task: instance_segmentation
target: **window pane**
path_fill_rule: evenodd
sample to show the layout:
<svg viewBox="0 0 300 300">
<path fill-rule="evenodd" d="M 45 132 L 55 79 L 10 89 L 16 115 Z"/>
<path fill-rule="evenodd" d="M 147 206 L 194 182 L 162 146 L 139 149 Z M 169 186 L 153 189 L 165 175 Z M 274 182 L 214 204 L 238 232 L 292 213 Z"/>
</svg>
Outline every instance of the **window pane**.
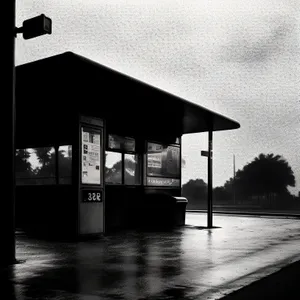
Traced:
<svg viewBox="0 0 300 300">
<path fill-rule="evenodd" d="M 36 185 L 51 184 L 55 184 L 55 151 L 53 147 L 42 147 L 40 148 L 18 149 L 16 152 L 16 184 L 21 185 L 32 184 Z"/>
<path fill-rule="evenodd" d="M 117 136 L 119 135 L 114 135 L 110 134 L 108 137 L 108 147 L 109 149 L 120 150 L 131 152 L 134 152 L 135 150 L 135 139 L 127 137 Z"/>
<path fill-rule="evenodd" d="M 108 146 L 110 149 L 114 149 L 119 150 L 121 149 L 122 140 L 121 137 L 120 137 L 116 135 L 109 135 L 108 138 Z"/>
<path fill-rule="evenodd" d="M 131 138 L 125 138 L 124 141 L 124 145 L 123 147 L 124 151 L 133 152 L 135 152 L 135 140 Z"/>
<path fill-rule="evenodd" d="M 122 157 L 121 153 L 107 151 L 106 153 L 105 166 L 105 179 L 106 183 L 117 184 L 122 184 Z"/>
<path fill-rule="evenodd" d="M 31 156 L 32 155 L 30 149 L 17 149 L 16 151 L 15 164 L 15 169 L 16 183 L 17 185 L 34 184 L 34 179 L 33 162 Z"/>
<path fill-rule="evenodd" d="M 140 170 L 139 158 L 138 155 L 134 154 L 125 154 L 125 160 L 124 164 L 125 170 L 125 176 L 124 180 L 125 184 L 130 185 L 136 185 L 140 184 L 141 181 Z"/>
<path fill-rule="evenodd" d="M 58 152 L 58 157 L 59 175 L 59 183 L 62 184 L 71 184 L 72 182 L 72 145 L 68 145 L 64 146 L 60 146 Z"/>
<path fill-rule="evenodd" d="M 176 178 L 180 176 L 180 147 L 172 146 L 164 146 L 160 144 L 152 143 L 148 143 L 147 164 L 147 176 L 158 176 L 165 177 Z"/>
</svg>

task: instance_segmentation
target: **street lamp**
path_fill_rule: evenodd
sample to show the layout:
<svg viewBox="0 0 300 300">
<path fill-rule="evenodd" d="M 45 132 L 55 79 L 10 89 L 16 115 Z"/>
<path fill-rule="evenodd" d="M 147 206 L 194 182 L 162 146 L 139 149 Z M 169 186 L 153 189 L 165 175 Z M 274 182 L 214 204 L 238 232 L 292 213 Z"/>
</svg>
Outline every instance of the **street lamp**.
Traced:
<svg viewBox="0 0 300 300">
<path fill-rule="evenodd" d="M 16 33 L 23 33 L 23 38 L 25 39 L 29 39 L 37 37 L 46 34 L 51 34 L 52 32 L 52 20 L 44 15 L 45 14 L 42 14 L 38 16 L 30 19 L 28 19 L 23 22 L 23 26 L 19 28 L 17 26 L 15 32 Z"/>
<path fill-rule="evenodd" d="M 2 78 L 0 87 L 3 97 L 1 104 L 1 109 L 6 117 L 1 119 L 0 124 L 2 129 L 2 139 L 5 143 L 1 150 L 1 156 L 3 159 L 3 165 L 2 172 L 4 175 L 1 182 L 4 188 L 3 195 L 8 195 L 3 197 L 0 206 L 1 215 L 0 216 L 0 225 L 1 245 L 2 253 L 0 257 L 0 266 L 7 266 L 16 263 L 15 253 L 16 249 L 15 244 L 15 127 L 16 123 L 15 116 L 16 111 L 15 102 L 15 38 L 18 33 L 23 33 L 23 39 L 30 39 L 45 34 L 52 34 L 52 21 L 43 14 L 23 22 L 22 28 L 16 28 L 15 23 L 15 13 L 16 7 L 15 0 L 10 1 L 4 1 L 2 9 L 5 13 L 6 17 L 2 27 L 2 33 L 1 39 L 3 54 L 2 52 L 3 63 L 1 67 Z"/>
</svg>

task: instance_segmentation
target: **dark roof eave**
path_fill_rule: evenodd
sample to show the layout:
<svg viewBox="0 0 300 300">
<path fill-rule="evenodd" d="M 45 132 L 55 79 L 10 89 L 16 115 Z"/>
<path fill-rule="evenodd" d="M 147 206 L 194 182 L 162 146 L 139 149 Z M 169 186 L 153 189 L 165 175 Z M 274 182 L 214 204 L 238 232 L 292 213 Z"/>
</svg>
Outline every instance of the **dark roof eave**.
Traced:
<svg viewBox="0 0 300 300">
<path fill-rule="evenodd" d="M 196 121 L 192 126 L 187 125 L 183 124 L 182 133 L 183 134 L 195 133 L 200 132 L 207 132 L 209 129 L 199 125 L 197 127 L 197 119 L 204 118 L 213 120 L 213 131 L 231 130 L 240 128 L 240 124 L 233 120 L 215 112 L 209 110 L 197 104 L 190 102 L 186 100 L 161 89 L 157 87 L 152 86 L 144 82 L 125 74 L 121 73 L 106 66 L 100 64 L 87 58 L 69 51 L 57 55 L 32 62 L 17 67 L 18 69 L 23 66 L 27 65 L 28 66 L 34 64 L 43 64 L 43 62 L 50 62 L 56 60 L 61 60 L 66 58 L 70 63 L 70 61 L 76 65 L 76 63 L 91 69 L 91 71 L 95 71 L 97 73 L 98 69 L 106 70 L 107 72 L 111 72 L 135 84 L 155 91 L 159 93 L 160 95 L 165 96 L 166 101 L 176 101 L 184 106 L 183 117 L 191 118 Z"/>
</svg>

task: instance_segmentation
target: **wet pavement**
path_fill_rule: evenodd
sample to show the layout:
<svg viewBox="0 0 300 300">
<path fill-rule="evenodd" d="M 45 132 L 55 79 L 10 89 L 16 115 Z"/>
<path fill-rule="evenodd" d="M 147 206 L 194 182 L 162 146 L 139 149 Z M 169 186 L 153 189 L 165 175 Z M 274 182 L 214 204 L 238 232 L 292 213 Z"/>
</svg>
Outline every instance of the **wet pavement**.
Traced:
<svg viewBox="0 0 300 300">
<path fill-rule="evenodd" d="M 132 300 L 177 299 L 218 299 L 257 280 L 277 271 L 288 264 L 300 260 L 300 219 L 287 218 L 215 215 L 214 220 L 215 229 L 206 229 L 206 214 L 188 212 L 185 227 L 177 229 L 173 232 L 125 232 L 104 237 L 98 240 L 72 243 L 37 241 L 21 235 L 17 235 L 17 259 L 22 262 L 1 272 L 1 292 L 6 292 L 8 296 L 2 299 L 65 299 L 88 300 L 128 299 Z"/>
</svg>

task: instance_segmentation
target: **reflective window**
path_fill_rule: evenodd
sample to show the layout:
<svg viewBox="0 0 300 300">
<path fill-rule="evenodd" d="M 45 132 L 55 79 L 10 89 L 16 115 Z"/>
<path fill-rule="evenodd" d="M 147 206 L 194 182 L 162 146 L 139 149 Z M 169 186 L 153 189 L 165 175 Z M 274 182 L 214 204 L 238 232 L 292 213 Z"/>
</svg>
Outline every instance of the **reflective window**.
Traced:
<svg viewBox="0 0 300 300">
<path fill-rule="evenodd" d="M 176 178 L 180 176 L 180 147 L 178 146 L 165 145 L 154 143 L 148 143 L 147 162 L 147 175 L 150 176 L 165 177 Z"/>
<path fill-rule="evenodd" d="M 35 176 L 33 159 L 32 155 L 34 155 L 34 151 L 30 151 L 33 149 L 17 149 L 16 151 L 15 164 L 16 184 L 19 185 L 30 184 L 34 183 L 34 174 Z M 37 167 L 38 163 L 35 156 L 34 162 L 35 160 L 36 162 L 35 164 Z"/>
<path fill-rule="evenodd" d="M 105 164 L 105 179 L 106 183 L 115 184 L 122 184 L 122 167 L 123 169 L 122 162 L 122 155 L 121 153 L 106 151 Z"/>
<path fill-rule="evenodd" d="M 18 185 L 45 185 L 56 184 L 57 173 L 56 170 L 56 155 L 54 147 L 40 147 L 38 148 L 16 149 L 15 167 L 16 183 Z M 72 176 L 72 145 L 59 146 L 57 157 L 58 162 L 59 184 L 71 184 Z"/>
<path fill-rule="evenodd" d="M 52 184 L 56 183 L 55 161 L 56 157 L 54 147 L 42 147 L 40 148 L 17 149 L 16 154 L 16 160 L 15 164 L 16 176 L 16 184 L 22 185 L 33 184 L 37 185 Z"/>
<path fill-rule="evenodd" d="M 127 185 L 136 185 L 140 184 L 141 180 L 140 171 L 139 156 L 136 154 L 125 154 L 124 159 L 124 164 L 125 172 L 124 177 L 124 183 Z"/>
<path fill-rule="evenodd" d="M 59 173 L 58 171 L 59 177 L 59 183 L 62 184 L 71 184 L 72 182 L 72 147 L 71 145 L 67 145 L 65 146 L 60 146 L 58 150 L 58 161 Z"/>
<path fill-rule="evenodd" d="M 127 137 L 117 136 L 119 135 L 114 135 L 110 134 L 109 136 L 108 134 L 108 148 L 112 150 L 119 150 L 127 152 L 134 152 L 135 150 L 135 139 Z"/>
</svg>

